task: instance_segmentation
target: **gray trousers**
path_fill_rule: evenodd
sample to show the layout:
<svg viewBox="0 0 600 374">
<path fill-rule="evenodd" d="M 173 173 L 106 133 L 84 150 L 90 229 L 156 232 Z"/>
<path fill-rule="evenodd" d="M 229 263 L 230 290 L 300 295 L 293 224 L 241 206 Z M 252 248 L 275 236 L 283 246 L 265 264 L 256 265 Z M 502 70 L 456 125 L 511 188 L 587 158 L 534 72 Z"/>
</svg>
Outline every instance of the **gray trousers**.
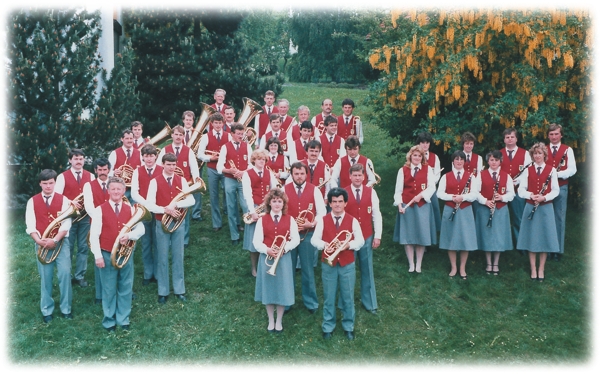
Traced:
<svg viewBox="0 0 600 374">
<path fill-rule="evenodd" d="M 87 268 L 87 260 L 90 249 L 88 245 L 88 236 L 90 229 L 90 219 L 89 216 L 79 222 L 72 225 L 67 239 L 69 242 L 69 246 L 71 254 L 71 262 L 75 262 L 75 268 L 73 278 L 77 280 L 85 279 L 84 278 Z M 77 250 L 75 253 L 75 247 L 77 244 Z M 72 259 L 74 255 L 76 259 Z"/>
<path fill-rule="evenodd" d="M 65 238 L 60 252 L 55 261 L 49 264 L 41 264 L 37 258 L 37 245 L 33 245 L 36 255 L 36 261 L 41 281 L 41 288 L 40 308 L 43 316 L 52 315 L 54 310 L 54 302 L 52 295 L 54 268 L 56 267 L 60 294 L 60 309 L 62 313 L 67 314 L 71 313 L 72 297 L 72 289 L 70 276 L 71 264 L 69 241 Z"/>
<path fill-rule="evenodd" d="M 524 199 L 515 194 L 514 199 L 508 203 L 509 207 L 511 227 L 514 238 L 514 248 L 516 248 L 516 244 L 518 240 L 522 217 L 525 206 L 526 203 Z"/>
<path fill-rule="evenodd" d="M 299 257 L 301 266 L 301 278 L 302 298 L 303 302 L 307 309 L 318 309 L 319 304 L 316 291 L 316 285 L 313 265 L 317 256 L 316 255 L 315 249 L 310 242 L 313 235 L 313 231 L 309 231 L 303 241 L 293 250 L 292 257 L 293 268 L 295 273 L 297 257 Z M 305 233 L 301 233 L 301 238 Z M 300 256 L 296 256 L 297 253 Z"/>
<path fill-rule="evenodd" d="M 363 247 L 361 247 L 359 251 L 355 252 L 355 258 L 358 258 L 361 277 L 361 285 L 360 287 L 361 301 L 366 310 L 372 310 L 377 309 L 377 304 L 376 293 L 373 270 L 373 248 L 372 250 L 373 234 L 370 237 L 366 239 Z"/>
<path fill-rule="evenodd" d="M 121 326 L 125 325 L 129 325 L 129 317 L 131 312 L 132 302 L 132 292 L 134 268 L 133 265 L 133 258 L 131 258 L 123 268 L 119 270 L 112 265 L 109 252 L 103 250 L 101 251 L 105 264 L 105 268 L 99 269 L 103 287 L 102 304 L 104 316 L 102 322 L 103 328 L 110 328 L 117 324 Z"/>
<path fill-rule="evenodd" d="M 565 227 L 566 221 L 567 201 L 568 195 L 568 184 L 567 184 L 560 187 L 559 195 L 552 201 L 553 205 L 558 239 L 559 245 L 559 253 L 564 254 Z"/>
<path fill-rule="evenodd" d="M 150 279 L 155 276 L 157 268 L 156 239 L 156 220 L 153 214 L 151 221 L 142 221 L 145 228 L 145 234 L 140 238 L 142 250 L 142 260 L 144 268 L 144 272 L 143 279 Z"/>
<path fill-rule="evenodd" d="M 243 192 L 242 183 L 232 178 L 224 178 L 224 185 L 227 202 L 228 221 L 230 232 L 231 240 L 238 240 L 240 235 L 237 226 L 240 221 L 239 216 L 238 202 L 241 207 L 243 212 L 247 212 L 248 208 L 245 200 L 243 196 Z"/>
<path fill-rule="evenodd" d="M 208 178 L 208 185 L 210 196 L 211 213 L 212 221 L 212 228 L 222 228 L 222 221 L 221 210 L 219 204 L 219 189 L 220 185 L 225 177 L 221 174 L 218 173 L 215 169 L 207 168 Z"/>
<path fill-rule="evenodd" d="M 155 228 L 156 236 L 157 271 L 155 275 L 158 285 L 158 296 L 168 296 L 170 292 L 169 275 L 169 252 L 171 252 L 172 274 L 172 281 L 174 294 L 185 294 L 183 259 L 184 255 L 184 227 L 180 226 L 174 233 L 167 233 L 163 231 L 160 220 L 156 220 Z"/>
<path fill-rule="evenodd" d="M 336 311 L 335 304 L 337 291 L 339 286 L 341 302 L 342 302 L 342 326 L 344 331 L 354 331 L 355 312 L 354 299 L 354 289 L 356 277 L 355 264 L 354 262 L 343 267 L 338 264 L 332 267 L 322 261 L 321 265 L 322 269 L 322 280 L 324 292 L 323 318 L 322 329 L 323 332 L 331 332 L 335 329 L 336 323 Z"/>
</svg>

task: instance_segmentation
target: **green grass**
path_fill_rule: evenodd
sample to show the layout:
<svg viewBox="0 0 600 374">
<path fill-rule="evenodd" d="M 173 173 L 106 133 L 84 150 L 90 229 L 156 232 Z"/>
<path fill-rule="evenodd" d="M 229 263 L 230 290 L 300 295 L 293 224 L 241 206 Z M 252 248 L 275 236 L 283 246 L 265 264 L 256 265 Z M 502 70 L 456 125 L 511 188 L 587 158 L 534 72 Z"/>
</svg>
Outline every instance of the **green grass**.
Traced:
<svg viewBox="0 0 600 374">
<path fill-rule="evenodd" d="M 467 267 L 469 280 L 448 279 L 449 264 L 446 252 L 432 246 L 425 255 L 422 274 L 409 273 L 404 248 L 391 241 L 396 211 L 392 204 L 396 172 L 405 160 L 386 157 L 392 142 L 376 125 L 368 122 L 368 109 L 360 104 L 355 111 L 365 121 L 365 142 L 362 153 L 373 159 L 383 184 L 377 187 L 384 219 L 382 245 L 374 253 L 374 268 L 380 313 L 372 315 L 361 308 L 358 281 L 356 287 L 356 341 L 349 342 L 343 336 L 338 314 L 338 326 L 331 341 L 321 339 L 322 305 L 321 270 L 316 270 L 317 291 L 321 306 L 317 314 L 312 315 L 302 306 L 298 272 L 295 307 L 284 318 L 285 331 L 280 337 L 266 333 L 267 318 L 264 307 L 254 300 L 254 279 L 250 274 L 250 255 L 239 246 L 231 248 L 227 227 L 214 235 L 211 229 L 208 195 L 204 197 L 203 221 L 192 223 L 190 245 L 184 254 L 188 303 L 178 303 L 172 295 L 165 305 L 158 305 L 156 285 L 142 286 L 143 270 L 139 250 L 134 255 L 135 270 L 134 299 L 130 332 L 106 333 L 101 326 L 102 309 L 94 303 L 92 255 L 89 259 L 87 278 L 91 285 L 85 289 L 73 287 L 73 321 L 56 318 L 48 325 L 42 324 L 39 309 L 39 278 L 31 239 L 25 233 L 23 210 L 8 212 L 10 260 L 8 285 L 9 295 L 8 357 L 14 363 L 29 365 L 120 364 L 294 364 L 311 365 L 343 362 L 347 364 L 476 364 L 587 363 L 591 356 L 591 319 L 589 263 L 590 259 L 588 213 L 569 209 L 567 222 L 566 255 L 562 262 L 548 262 L 545 283 L 530 282 L 527 257 L 513 251 L 501 255 L 500 276 L 486 275 L 484 253 L 471 253 Z M 359 104 L 367 91 L 321 87 L 305 84 L 288 85 L 282 97 L 289 99 L 294 112 L 301 102 L 307 104 L 313 114 L 318 114 L 322 98 L 333 98 L 336 115 L 343 97 L 351 97 Z M 55 300 L 59 299 L 55 284 Z"/>
</svg>

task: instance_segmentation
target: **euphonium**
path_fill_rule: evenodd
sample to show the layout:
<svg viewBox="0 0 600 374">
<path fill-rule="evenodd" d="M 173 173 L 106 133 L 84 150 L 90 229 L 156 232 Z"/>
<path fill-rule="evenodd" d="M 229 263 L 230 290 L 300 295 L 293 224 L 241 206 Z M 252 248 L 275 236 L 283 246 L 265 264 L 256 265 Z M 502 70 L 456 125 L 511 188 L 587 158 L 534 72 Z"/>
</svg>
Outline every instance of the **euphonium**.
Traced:
<svg viewBox="0 0 600 374">
<path fill-rule="evenodd" d="M 279 261 L 281 257 L 284 253 L 285 246 L 287 242 L 287 238 L 289 231 L 288 229 L 285 235 L 281 235 L 275 236 L 274 240 L 271 246 L 271 249 L 275 249 L 278 253 L 276 258 L 270 257 L 272 256 L 267 255 L 265 259 L 265 265 L 270 268 L 267 272 L 267 274 L 274 276 L 276 275 L 276 269 Z"/>
<path fill-rule="evenodd" d="M 372 173 L 374 174 L 375 178 L 375 182 L 370 185 L 367 186 L 372 187 L 373 187 L 381 182 L 381 177 L 376 173 L 375 172 L 373 167 L 372 162 L 367 162 L 367 165 Z"/>
<path fill-rule="evenodd" d="M 209 105 L 201 102 L 203 109 L 201 114 L 199 117 L 193 132 L 187 144 L 187 146 L 191 148 L 196 155 L 200 144 L 201 137 L 209 123 L 209 117 L 217 111 Z"/>
<path fill-rule="evenodd" d="M 266 204 L 263 202 L 255 208 L 255 212 L 258 214 L 259 218 L 265 215 L 266 213 Z M 247 224 L 251 224 L 255 222 L 252 218 L 252 214 L 248 213 L 244 213 L 246 214 L 243 214 L 243 221 Z"/>
<path fill-rule="evenodd" d="M 351 240 L 352 236 L 351 232 L 347 230 L 341 230 L 336 236 L 324 249 L 324 253 L 327 265 L 333 266 L 334 261 L 340 253 L 344 250 Z M 339 241 L 342 234 L 347 235 L 343 241 Z"/>
<path fill-rule="evenodd" d="M 126 244 L 120 244 L 119 238 L 129 233 L 135 225 L 142 221 L 148 221 L 152 219 L 151 213 L 144 207 L 140 204 L 136 203 L 132 208 L 133 209 L 131 218 L 121 229 L 113 245 L 111 253 L 111 263 L 115 268 L 120 269 L 126 265 L 132 255 L 136 241 L 134 240 L 128 240 Z"/>
<path fill-rule="evenodd" d="M 82 192 L 71 201 L 76 202 L 79 204 L 81 204 L 82 208 L 78 209 L 79 215 L 75 218 L 74 218 L 72 222 L 73 224 L 77 223 L 87 216 L 88 215 L 85 208 L 84 201 L 84 196 Z"/>
<path fill-rule="evenodd" d="M 242 98 L 244 105 L 243 109 L 240 116 L 236 122 L 242 124 L 244 127 L 244 136 L 243 141 L 245 141 L 252 146 L 256 140 L 257 134 L 254 128 L 249 127 L 250 122 L 254 119 L 255 116 L 263 112 L 262 108 L 260 104 L 246 97 Z M 252 134 L 251 136 L 246 136 L 249 130 Z"/>
<path fill-rule="evenodd" d="M 131 182 L 133 173 L 135 169 L 130 165 L 125 163 L 116 169 L 121 171 L 121 175 L 120 177 L 124 180 L 126 187 L 131 187 Z"/>
<path fill-rule="evenodd" d="M 316 126 L 316 129 L 314 138 L 317 138 L 321 136 L 325 130 L 324 121 L 320 121 Z"/>
<path fill-rule="evenodd" d="M 75 206 L 71 202 L 65 211 L 59 213 L 55 219 L 48 225 L 41 237 L 41 239 L 53 239 L 58 233 L 60 226 L 64 220 L 77 216 L 79 212 Z M 62 247 L 64 238 L 58 243 L 57 243 L 54 249 L 50 249 L 38 246 L 37 255 L 40 263 L 45 264 L 53 263 L 59 254 Z"/>
<path fill-rule="evenodd" d="M 168 233 L 172 233 L 177 230 L 185 218 L 187 212 L 187 208 L 176 208 L 179 213 L 180 211 L 180 216 L 177 218 L 164 213 L 161 221 L 163 230 Z M 187 196 L 206 189 L 206 185 L 202 179 L 197 177 L 195 183 L 190 186 L 190 190 L 186 192 L 182 191 L 173 198 L 169 205 L 174 204 L 186 198 Z"/>
</svg>

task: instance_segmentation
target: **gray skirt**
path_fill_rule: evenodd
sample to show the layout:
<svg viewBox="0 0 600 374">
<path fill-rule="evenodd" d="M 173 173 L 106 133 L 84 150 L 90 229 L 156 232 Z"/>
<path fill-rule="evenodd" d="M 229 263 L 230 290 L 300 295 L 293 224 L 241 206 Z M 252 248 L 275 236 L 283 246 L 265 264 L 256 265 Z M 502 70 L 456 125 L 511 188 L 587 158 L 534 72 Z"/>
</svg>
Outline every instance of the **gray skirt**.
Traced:
<svg viewBox="0 0 600 374">
<path fill-rule="evenodd" d="M 434 193 L 431 198 L 431 202 L 435 223 L 436 231 L 439 232 L 441 228 L 441 217 L 440 204 L 439 200 L 437 196 L 437 192 L 434 192 Z"/>
<path fill-rule="evenodd" d="M 257 252 L 253 244 L 253 239 L 256 226 L 256 222 L 251 223 L 253 224 L 245 224 L 243 242 L 243 247 L 242 245 L 243 250 L 247 250 L 251 252 Z"/>
<path fill-rule="evenodd" d="M 526 250 L 532 252 L 546 252 L 559 253 L 559 246 L 553 207 L 551 203 L 539 206 L 531 220 L 527 219 L 533 208 L 533 204 L 526 203 L 523 213 L 518 240 L 517 245 L 517 249 L 522 250 Z"/>
<path fill-rule="evenodd" d="M 416 204 L 406 209 L 404 215 L 398 212 L 397 215 L 393 237 L 393 241 L 403 245 L 412 245 L 429 246 L 437 243 L 437 235 L 432 205 L 433 204 L 427 203 L 420 207 Z"/>
<path fill-rule="evenodd" d="M 267 274 L 268 268 L 265 263 L 266 254 L 261 253 L 258 262 L 254 300 L 260 302 L 265 305 L 271 304 L 289 306 L 293 305 L 295 299 L 291 252 L 283 255 L 280 259 L 276 269 L 276 275 L 274 276 Z"/>
<path fill-rule="evenodd" d="M 499 209 L 496 209 L 492 220 L 492 227 L 487 227 L 490 215 L 490 210 L 486 205 L 474 204 L 477 239 L 478 248 L 484 251 L 489 251 L 500 252 L 510 250 L 513 248 L 511 233 L 508 204 Z"/>
<path fill-rule="evenodd" d="M 440 235 L 439 248 L 442 249 L 452 250 L 473 251 L 478 249 L 475 228 L 475 223 L 473 215 L 473 210 L 471 206 L 462 209 L 458 209 L 452 221 L 449 218 L 454 208 L 444 204 L 442 219 L 442 223 Z"/>
</svg>

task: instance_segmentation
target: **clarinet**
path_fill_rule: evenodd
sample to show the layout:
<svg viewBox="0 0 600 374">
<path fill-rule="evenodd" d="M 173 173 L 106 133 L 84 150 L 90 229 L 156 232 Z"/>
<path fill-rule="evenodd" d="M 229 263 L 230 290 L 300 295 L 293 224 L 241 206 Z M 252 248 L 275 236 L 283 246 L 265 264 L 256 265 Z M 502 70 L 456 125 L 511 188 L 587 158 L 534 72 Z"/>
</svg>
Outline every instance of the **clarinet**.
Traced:
<svg viewBox="0 0 600 374">
<path fill-rule="evenodd" d="M 558 172 L 561 167 L 565 165 L 566 161 L 567 152 L 565 150 L 565 152 L 561 158 L 561 159 L 556 167 L 556 171 Z"/>
<path fill-rule="evenodd" d="M 469 188 L 471 179 L 473 175 L 474 174 L 471 174 L 468 179 L 462 192 L 463 195 L 469 192 Z M 456 204 L 449 218 L 450 221 L 453 221 L 453 219 L 459 208 L 461 204 L 462 203 L 456 203 Z"/>
<path fill-rule="evenodd" d="M 530 162 L 528 165 L 524 166 L 524 168 L 517 173 L 512 179 L 515 180 L 520 177 L 520 176 L 526 169 L 532 165 L 533 165 L 533 162 Z"/>
<path fill-rule="evenodd" d="M 551 171 L 547 179 L 543 185 L 539 193 L 540 194 L 544 194 L 551 180 L 552 173 Z M 531 220 L 540 203 L 537 201 L 536 201 L 532 210 L 528 217 L 529 220 Z"/>
<path fill-rule="evenodd" d="M 490 208 L 490 215 L 488 220 L 487 227 L 492 227 L 492 222 L 493 218 L 496 208 L 496 202 L 495 198 L 499 188 L 500 177 L 498 174 L 498 178 L 495 184 L 492 197 L 492 208 Z"/>
</svg>

